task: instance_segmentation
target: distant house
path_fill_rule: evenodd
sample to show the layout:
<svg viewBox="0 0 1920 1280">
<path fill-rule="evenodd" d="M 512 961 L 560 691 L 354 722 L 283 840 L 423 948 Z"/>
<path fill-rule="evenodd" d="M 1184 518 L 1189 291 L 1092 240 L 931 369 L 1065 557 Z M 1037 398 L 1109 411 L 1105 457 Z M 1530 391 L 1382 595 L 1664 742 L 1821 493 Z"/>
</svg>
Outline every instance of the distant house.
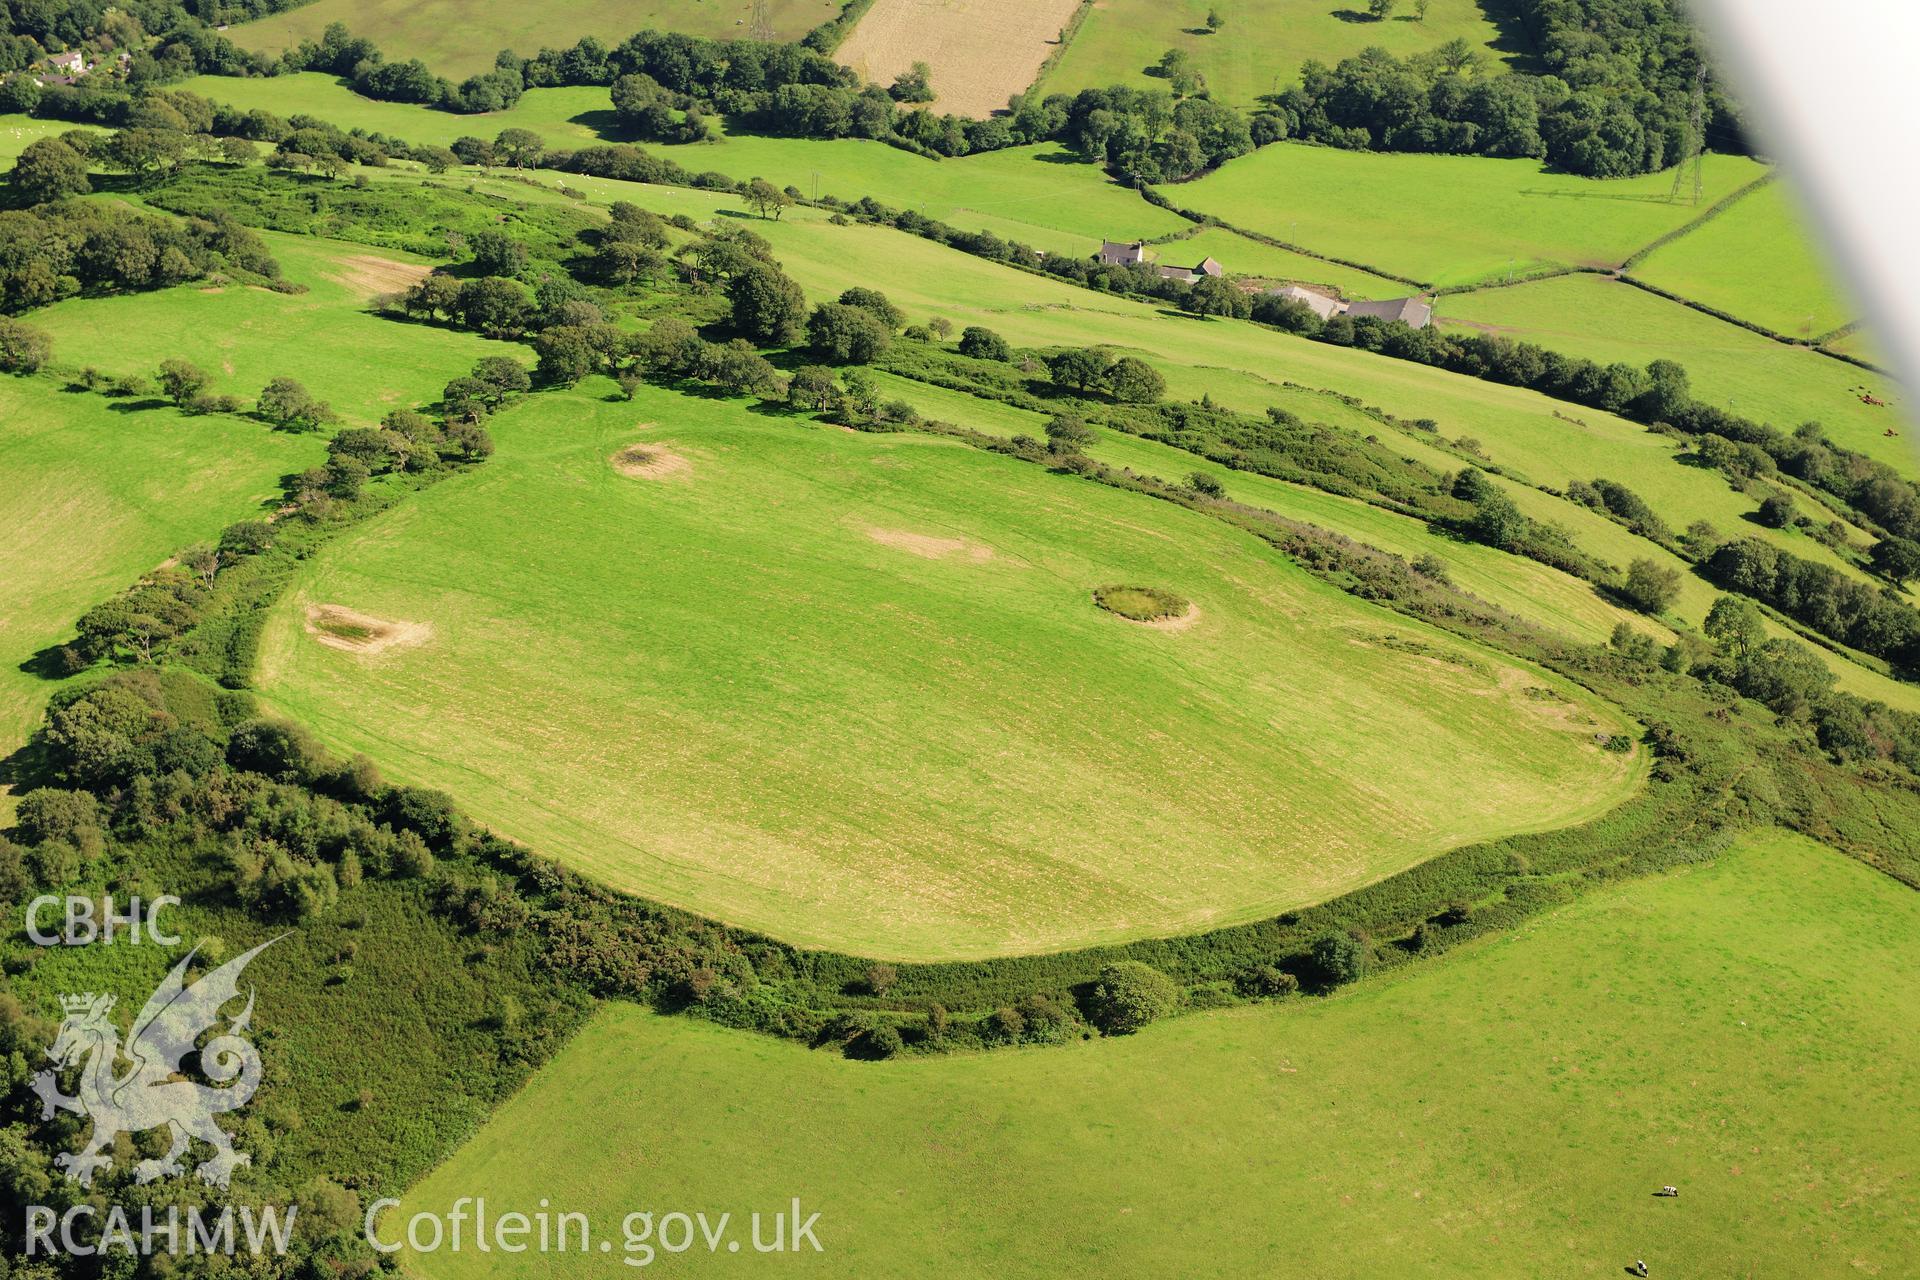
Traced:
<svg viewBox="0 0 1920 1280">
<path fill-rule="evenodd" d="M 49 68 L 55 72 L 75 76 L 85 75 L 89 69 L 84 53 L 78 50 L 60 54 L 52 55 L 47 60 Z"/>
<path fill-rule="evenodd" d="M 1141 241 L 1127 242 L 1103 241 L 1097 259 L 1104 265 L 1126 266 L 1139 265 L 1146 260 L 1145 244 Z"/>
<path fill-rule="evenodd" d="M 1268 291 L 1273 295 L 1302 304 L 1311 310 L 1323 321 L 1340 312 L 1344 305 L 1339 299 L 1294 285 L 1288 285 Z"/>
<path fill-rule="evenodd" d="M 1417 296 L 1383 301 L 1358 301 L 1347 304 L 1346 313 L 1353 317 L 1370 317 L 1390 321 L 1401 321 L 1414 328 L 1426 327 L 1430 323 L 1432 307 Z"/>
<path fill-rule="evenodd" d="M 1324 321 L 1342 313 L 1355 318 L 1373 318 L 1389 321 L 1402 321 L 1414 329 L 1426 327 L 1431 323 L 1431 305 L 1419 297 L 1411 297 L 1382 301 L 1346 301 L 1296 285 L 1289 285 L 1268 290 L 1268 294 L 1303 304 Z"/>
<path fill-rule="evenodd" d="M 1224 273 L 1224 268 L 1216 259 L 1209 257 L 1193 267 L 1161 266 L 1156 268 L 1161 277 L 1187 283 L 1193 283 L 1203 277 L 1221 278 Z"/>
</svg>

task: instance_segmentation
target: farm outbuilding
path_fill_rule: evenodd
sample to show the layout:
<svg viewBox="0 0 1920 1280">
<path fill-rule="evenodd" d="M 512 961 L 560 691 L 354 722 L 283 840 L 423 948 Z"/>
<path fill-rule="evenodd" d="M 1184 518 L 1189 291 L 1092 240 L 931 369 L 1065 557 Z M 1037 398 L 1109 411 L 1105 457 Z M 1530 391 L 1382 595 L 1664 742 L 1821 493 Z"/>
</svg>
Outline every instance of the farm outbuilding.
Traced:
<svg viewBox="0 0 1920 1280">
<path fill-rule="evenodd" d="M 1414 328 L 1426 327 L 1430 323 L 1432 310 L 1431 305 L 1417 296 L 1381 301 L 1357 301 L 1346 305 L 1346 314 L 1355 318 L 1368 317 L 1391 321 L 1401 321 Z"/>
<path fill-rule="evenodd" d="M 1432 307 L 1426 300 L 1416 297 L 1377 301 L 1347 301 L 1297 285 L 1291 284 L 1269 290 L 1268 294 L 1304 304 L 1324 321 L 1342 313 L 1355 318 L 1372 318 L 1390 321 L 1400 321 L 1414 328 L 1425 328 L 1431 323 Z"/>
</svg>

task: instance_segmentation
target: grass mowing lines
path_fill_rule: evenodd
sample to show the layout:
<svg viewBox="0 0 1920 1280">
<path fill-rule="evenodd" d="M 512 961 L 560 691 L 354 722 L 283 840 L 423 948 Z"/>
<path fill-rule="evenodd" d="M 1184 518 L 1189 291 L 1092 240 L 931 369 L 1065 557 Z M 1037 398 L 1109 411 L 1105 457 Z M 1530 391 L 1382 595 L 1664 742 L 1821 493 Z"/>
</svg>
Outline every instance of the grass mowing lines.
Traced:
<svg viewBox="0 0 1920 1280">
<path fill-rule="evenodd" d="M 1536 484 L 1563 488 L 1573 480 L 1617 479 L 1637 490 L 1676 532 L 1703 518 L 1727 533 L 1748 533 L 1858 576 L 1862 572 L 1799 530 L 1768 530 L 1747 519 L 1759 503 L 1732 490 L 1722 479 L 1680 462 L 1676 441 L 1604 412 L 1570 406 L 1528 390 L 1465 377 L 1431 367 L 1297 338 L 1241 322 L 1181 317 L 1167 309 L 1098 293 L 992 264 L 889 229 L 808 222 L 762 225 L 789 272 L 814 295 L 833 293 L 864 280 L 887 279 L 889 296 L 913 313 L 944 314 L 957 326 L 983 323 L 1020 345 L 1110 345 L 1150 359 L 1166 377 L 1171 399 L 1211 399 L 1253 413 L 1279 403 L 1305 417 L 1376 433 L 1382 426 L 1348 409 L 1347 422 L 1279 399 L 1284 381 L 1341 392 L 1409 420 L 1432 419 L 1445 437 L 1474 439 L 1484 456 Z M 1460 458 L 1444 455 L 1443 472 L 1464 466 Z"/>
<path fill-rule="evenodd" d="M 1826 254 L 1818 246 L 1787 184 L 1777 181 L 1740 199 L 1717 217 L 1656 250 L 1634 268 L 1632 275 L 1662 289 L 1793 338 L 1810 339 L 1819 337 L 1858 318 L 1858 310 L 1839 286 Z"/>
<path fill-rule="evenodd" d="M 167 408 L 132 409 L 128 402 L 59 390 L 47 379 L 0 378 L 0 539 L 7 571 L 0 575 L 0 757 L 21 745 L 57 684 L 20 669 L 41 649 L 70 639 L 75 619 L 193 541 L 213 539 L 227 523 L 260 515 L 262 503 L 279 495 L 279 478 L 323 460 L 319 439 L 275 433 L 261 425 L 225 416 L 191 417 Z"/>
<path fill-rule="evenodd" d="M 453 330 L 388 320 L 365 311 L 369 297 L 427 270 L 427 263 L 401 252 L 261 231 L 289 281 L 307 286 L 306 293 L 284 294 L 252 286 L 187 285 L 151 293 L 67 300 L 36 312 L 31 322 L 51 334 L 57 359 L 74 366 L 94 366 L 109 374 L 150 376 L 163 359 L 187 358 L 213 376 L 210 390 L 252 400 L 273 376 L 294 377 L 354 425 L 370 425 L 391 410 L 436 402 L 444 385 L 486 354 L 507 354 L 528 362 L 524 348 Z"/>
<path fill-rule="evenodd" d="M 1355 152 L 1289 143 L 1267 146 L 1193 182 L 1161 188 L 1174 204 L 1324 254 L 1440 286 L 1488 282 L 1559 266 L 1613 266 L 1660 235 L 1692 220 L 1708 203 L 1763 174 L 1763 166 L 1745 157 L 1707 155 L 1703 204 L 1668 201 L 1671 173 L 1604 181 L 1552 172 L 1536 161 L 1481 157 Z"/>
<path fill-rule="evenodd" d="M 1920 896 L 1855 861 L 1796 838 L 1756 832 L 1713 864 L 1596 890 L 1522 927 L 1335 996 L 1176 1019 L 1120 1040 L 874 1065 L 613 1004 L 386 1221 L 482 1194 L 494 1214 L 551 1205 L 589 1214 L 603 1232 L 636 1207 L 768 1214 L 797 1194 L 819 1219 L 823 1275 L 1071 1277 L 1142 1275 L 1243 1275 L 1616 1275 L 1640 1256 L 1660 1275 L 1892 1276 L 1919 1247 L 1908 1192 L 1919 1175 L 1920 1077 L 1903 1067 L 1920 1053 Z M 473 1251 L 408 1258 L 428 1280 L 489 1277 L 499 1264 Z M 552 1280 L 605 1275 L 603 1255 L 543 1257 Z M 737 1262 L 699 1247 L 671 1260 L 685 1274 L 735 1274 Z M 1650 1194 L 1669 1182 L 1684 1191 L 1678 1202 Z"/>
<path fill-rule="evenodd" d="M 498 0 L 478 6 L 453 0 L 314 0 L 310 3 L 233 27 L 224 34 L 245 49 L 276 55 L 305 41 L 318 41 L 328 24 L 342 21 L 355 36 L 373 40 L 390 62 L 419 58 L 434 72 L 456 81 L 493 69 L 496 54 L 505 47 L 527 58 L 542 48 L 564 48 L 591 34 L 611 46 L 646 28 L 718 39 L 743 38 L 754 8 L 752 0 L 581 0 L 561 6 L 525 0 Z M 769 17 L 777 40 L 798 41 L 811 29 L 838 16 L 842 6 L 834 0 L 768 0 Z"/>
<path fill-rule="evenodd" d="M 1203 515 L 922 435 L 855 435 L 648 387 L 632 404 L 594 392 L 540 395 L 491 424 L 500 448 L 486 468 L 426 492 L 317 555 L 266 629 L 261 686 L 270 700 L 341 747 L 367 751 L 397 776 L 453 790 L 485 822 L 612 884 L 797 941 L 899 958 L 960 958 L 1186 931 L 1322 899 L 1471 838 L 1576 820 L 1608 808 L 1635 785 L 1638 763 L 1599 751 L 1592 737 L 1624 726 L 1586 699 L 1550 718 L 1522 689 L 1561 682 L 1476 649 L 1480 670 L 1436 663 L 1380 643 L 1390 635 L 1467 653 L 1471 647 L 1322 586 L 1254 539 Z M 321 602 L 431 625 L 431 642 L 370 659 L 314 643 L 301 610 Z M 1179 634 L 1120 624 L 1092 603 L 1094 587 L 1145 582 L 1194 601 L 1197 620 Z M 645 483 L 616 473 L 607 460 L 636 441 L 692 460 L 684 480 Z M 1480 781 L 1464 799 L 1453 781 L 1463 767 Z"/>
<path fill-rule="evenodd" d="M 1568 638 L 1594 643 L 1604 642 L 1619 622 L 1630 621 L 1656 635 L 1664 629 L 1604 599 L 1590 584 L 1539 563 L 1436 532 L 1423 522 L 1350 499 L 1249 472 L 1233 470 L 1168 445 L 1099 427 L 1097 440 L 1085 450 L 1095 460 L 1177 484 L 1198 471 L 1221 483 L 1228 498 L 1349 537 L 1411 561 L 1437 560 L 1455 585 L 1512 614 Z M 996 435 L 1042 437 L 1046 420 L 1044 415 L 878 371 L 871 376 L 882 398 L 905 400 L 924 416 Z M 1346 407 L 1326 398 L 1294 393 L 1287 406 L 1309 420 L 1326 421 Z M 1448 456 L 1434 451 L 1428 461 L 1444 470 L 1452 463 Z"/>
</svg>

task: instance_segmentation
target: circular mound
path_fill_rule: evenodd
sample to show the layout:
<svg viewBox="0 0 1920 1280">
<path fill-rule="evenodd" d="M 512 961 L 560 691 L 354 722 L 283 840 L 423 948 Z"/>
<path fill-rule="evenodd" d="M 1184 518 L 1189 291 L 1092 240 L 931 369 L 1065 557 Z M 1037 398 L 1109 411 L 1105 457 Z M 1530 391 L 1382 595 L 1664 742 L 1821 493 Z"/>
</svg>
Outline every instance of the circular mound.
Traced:
<svg viewBox="0 0 1920 1280">
<path fill-rule="evenodd" d="M 307 605 L 305 612 L 307 629 L 321 645 L 371 657 L 395 649 L 411 648 L 426 643 L 433 635 L 431 624 L 382 619 L 338 604 Z"/>
<path fill-rule="evenodd" d="M 635 443 L 628 446 L 609 459 L 616 472 L 629 477 L 651 479 L 662 479 L 683 475 L 691 469 L 691 463 L 684 457 L 661 445 Z"/>
<path fill-rule="evenodd" d="M 1132 585 L 1115 585 L 1096 588 L 1092 594 L 1096 604 L 1110 612 L 1132 621 L 1144 623 L 1164 622 L 1186 617 L 1193 609 L 1191 602 L 1173 593 L 1158 588 Z"/>
</svg>

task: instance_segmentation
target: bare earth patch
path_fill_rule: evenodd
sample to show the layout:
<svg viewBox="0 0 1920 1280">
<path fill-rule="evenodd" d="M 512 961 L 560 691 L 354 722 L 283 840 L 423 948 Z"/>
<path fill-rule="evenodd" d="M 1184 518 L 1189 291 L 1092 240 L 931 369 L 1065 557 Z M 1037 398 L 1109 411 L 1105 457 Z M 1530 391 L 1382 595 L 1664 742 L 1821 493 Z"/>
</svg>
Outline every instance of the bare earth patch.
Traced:
<svg viewBox="0 0 1920 1280">
<path fill-rule="evenodd" d="M 886 86 L 918 60 L 932 66 L 933 110 L 980 118 L 1005 107 L 1010 97 L 1029 88 L 1080 0 L 877 0 L 836 52 L 836 59 L 874 83 Z"/>
<path fill-rule="evenodd" d="M 609 461 L 616 471 L 625 476 L 655 480 L 686 476 L 693 466 L 688 459 L 663 446 L 651 444 L 632 444 L 614 455 Z"/>
<path fill-rule="evenodd" d="M 1200 620 L 1202 615 L 1200 607 L 1196 604 L 1189 603 L 1185 612 L 1179 615 L 1148 620 L 1122 619 L 1132 624 L 1169 632 L 1179 632 L 1187 630 L 1193 626 Z"/>
<path fill-rule="evenodd" d="M 961 555 L 976 563 L 992 560 L 994 553 L 990 547 L 963 539 L 920 534 L 904 530 L 870 527 L 865 530 L 866 535 L 878 543 L 930 559 L 939 559 Z"/>
<path fill-rule="evenodd" d="M 344 257 L 336 260 L 337 270 L 326 273 L 329 278 L 367 297 L 402 291 L 409 288 L 431 273 L 430 265 L 404 263 L 372 255 L 363 254 Z"/>
<path fill-rule="evenodd" d="M 308 605 L 305 611 L 306 629 L 322 645 L 367 656 L 375 656 L 392 650 L 416 647 L 426 643 L 433 637 L 431 624 L 382 619 L 339 605 Z"/>
</svg>

